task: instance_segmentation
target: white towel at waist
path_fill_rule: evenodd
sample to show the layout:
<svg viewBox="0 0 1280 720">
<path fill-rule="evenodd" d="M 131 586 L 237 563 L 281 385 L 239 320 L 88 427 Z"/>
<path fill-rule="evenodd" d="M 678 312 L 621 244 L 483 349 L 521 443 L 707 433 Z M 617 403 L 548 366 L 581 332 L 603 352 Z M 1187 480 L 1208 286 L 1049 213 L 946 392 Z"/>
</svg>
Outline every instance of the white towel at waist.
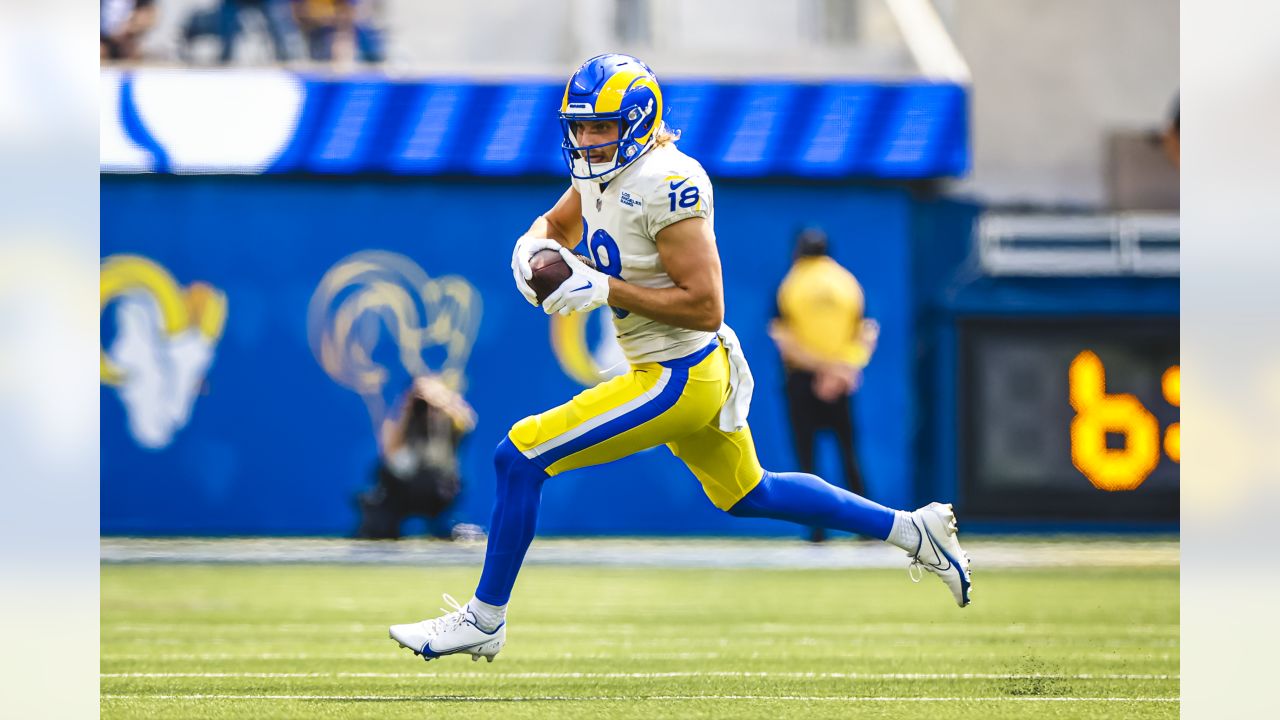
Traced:
<svg viewBox="0 0 1280 720">
<path fill-rule="evenodd" d="M 730 369 L 730 392 L 719 414 L 719 428 L 725 432 L 734 432 L 746 426 L 754 385 L 753 377 L 736 333 L 726 324 L 722 324 L 721 328 L 717 331 L 717 335 L 728 354 Z"/>
</svg>

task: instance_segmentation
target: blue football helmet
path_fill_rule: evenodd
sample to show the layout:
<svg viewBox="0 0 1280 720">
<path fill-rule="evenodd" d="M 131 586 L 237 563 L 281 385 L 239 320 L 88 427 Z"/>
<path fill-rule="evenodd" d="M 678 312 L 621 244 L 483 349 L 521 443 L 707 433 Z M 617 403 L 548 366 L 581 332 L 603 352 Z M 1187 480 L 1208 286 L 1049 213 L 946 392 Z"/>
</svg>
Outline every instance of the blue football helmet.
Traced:
<svg viewBox="0 0 1280 720">
<path fill-rule="evenodd" d="M 662 126 L 662 94 L 656 77 L 647 65 L 637 58 L 622 54 L 605 54 L 588 59 L 572 75 L 567 84 L 560 113 L 563 136 L 562 150 L 565 161 L 573 178 L 609 181 L 653 145 Z M 573 127 L 575 123 L 587 120 L 616 121 L 618 129 L 618 140 L 592 145 L 578 146 Z M 588 150 L 615 147 L 612 161 L 592 163 L 588 156 Z"/>
</svg>

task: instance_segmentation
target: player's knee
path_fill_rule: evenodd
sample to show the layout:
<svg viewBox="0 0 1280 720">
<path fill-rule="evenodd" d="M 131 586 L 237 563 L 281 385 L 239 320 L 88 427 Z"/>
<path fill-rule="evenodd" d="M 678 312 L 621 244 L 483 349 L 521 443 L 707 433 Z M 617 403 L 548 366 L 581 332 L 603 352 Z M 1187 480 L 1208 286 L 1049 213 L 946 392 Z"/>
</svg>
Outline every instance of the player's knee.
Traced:
<svg viewBox="0 0 1280 720">
<path fill-rule="evenodd" d="M 509 437 L 504 436 L 496 448 L 494 454 L 494 465 L 500 487 L 515 482 L 540 483 L 548 477 L 545 472 L 531 460 L 526 457 L 512 442 Z"/>
<path fill-rule="evenodd" d="M 760 517 L 762 513 L 770 504 L 769 497 L 772 485 L 771 472 L 765 471 L 759 483 L 740 500 L 727 510 L 729 514 L 738 517 Z"/>
<path fill-rule="evenodd" d="M 509 470 L 517 464 L 519 460 L 526 459 L 518 449 L 512 442 L 509 437 L 504 435 L 494 450 L 494 464 L 495 470 L 500 477 L 509 474 Z"/>
</svg>

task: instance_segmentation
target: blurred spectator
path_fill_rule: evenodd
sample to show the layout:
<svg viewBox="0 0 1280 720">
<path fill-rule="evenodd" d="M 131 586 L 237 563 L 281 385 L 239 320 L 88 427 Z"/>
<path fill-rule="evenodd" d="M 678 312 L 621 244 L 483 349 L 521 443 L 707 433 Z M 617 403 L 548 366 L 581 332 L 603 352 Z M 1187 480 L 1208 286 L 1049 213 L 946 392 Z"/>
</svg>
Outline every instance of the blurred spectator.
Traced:
<svg viewBox="0 0 1280 720">
<path fill-rule="evenodd" d="M 280 63 L 296 58 L 296 30 L 289 15 L 288 0 L 223 0 L 216 6 L 192 12 L 183 24 L 183 44 L 180 55 L 189 60 L 191 56 L 190 45 L 198 38 L 212 35 L 220 38 L 221 44 L 219 59 L 220 64 L 228 64 L 233 60 L 236 41 L 245 28 L 242 21 L 247 10 L 261 17 L 271 40 L 275 58 Z"/>
<path fill-rule="evenodd" d="M 770 326 L 770 335 L 781 353 L 786 375 L 786 391 L 798 465 L 801 471 L 816 475 L 815 440 L 820 429 L 834 432 L 841 458 L 844 481 L 851 492 L 866 496 L 855 447 L 851 397 L 861 383 L 863 369 L 868 363 L 878 336 L 878 325 L 872 320 L 863 318 L 864 304 L 862 289 L 852 274 L 828 256 L 827 237 L 821 229 L 811 228 L 798 233 L 792 266 L 777 292 L 777 313 Z M 813 528 L 811 538 L 816 543 L 826 538 L 822 528 Z"/>
<path fill-rule="evenodd" d="M 314 61 L 332 61 L 347 62 L 357 59 L 369 63 L 381 63 L 384 58 L 382 34 L 376 23 L 374 4 L 368 0 L 291 0 L 294 18 L 305 40 L 308 57 Z"/>
<path fill-rule="evenodd" d="M 362 538 L 385 539 L 400 538 L 403 521 L 411 517 L 426 517 L 431 535 L 446 538 L 457 535 L 475 535 L 474 526 L 453 526 L 450 522 L 450 510 L 460 490 L 458 451 L 462 438 L 475 427 L 476 416 L 469 403 L 434 376 L 417 377 L 402 398 L 397 411 L 385 420 L 381 429 L 381 451 L 376 472 L 377 486 L 358 497 L 363 516 L 358 534 Z"/>
<path fill-rule="evenodd" d="M 141 59 L 139 39 L 155 24 L 156 14 L 153 0 L 100 0 L 100 58 L 104 60 L 132 60 Z"/>
</svg>

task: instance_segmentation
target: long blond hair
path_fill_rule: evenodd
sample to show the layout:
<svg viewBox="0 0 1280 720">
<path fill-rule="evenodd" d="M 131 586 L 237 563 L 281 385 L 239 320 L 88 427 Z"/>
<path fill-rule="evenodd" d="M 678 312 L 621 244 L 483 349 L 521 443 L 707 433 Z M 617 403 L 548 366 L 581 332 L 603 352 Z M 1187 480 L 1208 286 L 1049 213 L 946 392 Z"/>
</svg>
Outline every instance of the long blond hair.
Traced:
<svg viewBox="0 0 1280 720">
<path fill-rule="evenodd" d="M 672 129 L 664 122 L 657 132 L 655 140 L 655 148 L 676 142 L 680 139 L 681 131 Z"/>
</svg>

